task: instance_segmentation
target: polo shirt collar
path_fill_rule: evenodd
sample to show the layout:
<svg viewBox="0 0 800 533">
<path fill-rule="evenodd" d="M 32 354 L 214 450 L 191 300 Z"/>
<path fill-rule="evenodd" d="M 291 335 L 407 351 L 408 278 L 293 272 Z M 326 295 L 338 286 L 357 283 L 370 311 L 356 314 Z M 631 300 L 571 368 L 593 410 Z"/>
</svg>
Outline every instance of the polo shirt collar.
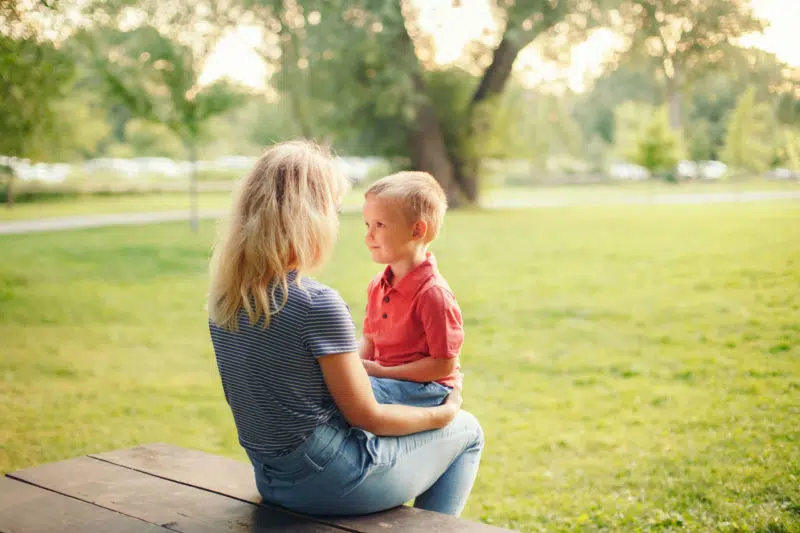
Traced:
<svg viewBox="0 0 800 533">
<path fill-rule="evenodd" d="M 387 265 L 381 279 L 381 285 L 386 289 L 393 288 L 402 294 L 407 294 L 411 295 L 416 293 L 423 283 L 436 274 L 437 268 L 435 258 L 431 252 L 426 252 L 426 259 L 409 272 L 396 284 L 392 287 L 390 281 L 394 275 L 390 266 Z"/>
</svg>

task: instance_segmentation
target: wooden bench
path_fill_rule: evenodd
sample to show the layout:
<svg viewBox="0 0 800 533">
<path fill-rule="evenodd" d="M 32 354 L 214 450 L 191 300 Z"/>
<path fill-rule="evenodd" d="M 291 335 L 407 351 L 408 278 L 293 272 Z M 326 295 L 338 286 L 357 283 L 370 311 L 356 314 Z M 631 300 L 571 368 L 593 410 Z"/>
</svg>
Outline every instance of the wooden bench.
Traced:
<svg viewBox="0 0 800 533">
<path fill-rule="evenodd" d="M 497 533 L 509 530 L 404 506 L 380 513 L 355 517 L 312 517 L 262 503 L 253 479 L 252 468 L 249 464 L 207 453 L 164 444 L 153 444 L 121 450 L 89 455 L 21 470 L 0 478 L 0 533 L 70 533 L 85 532 L 140 533 L 176 531 L 190 533 L 230 532 L 351 533 L 405 532 L 412 533 Z"/>
</svg>

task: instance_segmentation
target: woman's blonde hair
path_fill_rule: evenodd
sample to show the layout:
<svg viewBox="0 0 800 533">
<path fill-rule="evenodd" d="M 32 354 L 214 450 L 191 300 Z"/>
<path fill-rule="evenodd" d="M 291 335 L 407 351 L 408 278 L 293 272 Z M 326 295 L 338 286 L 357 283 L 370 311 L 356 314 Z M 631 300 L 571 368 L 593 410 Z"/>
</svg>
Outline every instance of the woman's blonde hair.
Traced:
<svg viewBox="0 0 800 533">
<path fill-rule="evenodd" d="M 298 140 L 276 144 L 262 155 L 249 175 L 240 183 L 235 194 L 227 227 L 219 233 L 212 257 L 208 303 L 209 318 L 216 324 L 227 329 L 237 329 L 240 308 L 246 310 L 252 325 L 264 317 L 264 328 L 269 325 L 270 317 L 282 309 L 288 298 L 287 273 L 296 269 L 298 285 L 303 273 L 319 267 L 327 260 L 334 247 L 338 230 L 338 205 L 349 184 L 338 170 L 330 156 L 311 141 Z M 278 287 L 282 287 L 280 303 L 275 300 Z"/>
<path fill-rule="evenodd" d="M 414 171 L 403 171 L 382 178 L 369 187 L 365 193 L 365 198 L 372 196 L 393 200 L 399 205 L 409 223 L 413 224 L 416 220 L 425 220 L 428 229 L 424 241 L 427 244 L 433 241 L 440 231 L 447 208 L 447 201 L 445 193 L 440 184 L 428 172 Z"/>
</svg>

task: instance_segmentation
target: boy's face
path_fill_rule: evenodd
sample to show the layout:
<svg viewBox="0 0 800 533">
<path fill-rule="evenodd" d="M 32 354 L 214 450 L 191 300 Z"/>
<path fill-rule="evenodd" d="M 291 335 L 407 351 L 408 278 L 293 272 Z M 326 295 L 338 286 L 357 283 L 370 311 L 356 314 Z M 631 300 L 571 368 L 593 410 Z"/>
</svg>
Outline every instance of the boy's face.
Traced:
<svg viewBox="0 0 800 533">
<path fill-rule="evenodd" d="M 371 195 L 366 198 L 362 211 L 366 227 L 365 243 L 370 251 L 373 261 L 382 264 L 390 264 L 409 259 L 413 257 L 423 243 L 422 239 L 419 235 L 418 227 L 415 232 L 415 225 L 407 220 L 398 204 L 392 200 L 376 197 Z"/>
</svg>

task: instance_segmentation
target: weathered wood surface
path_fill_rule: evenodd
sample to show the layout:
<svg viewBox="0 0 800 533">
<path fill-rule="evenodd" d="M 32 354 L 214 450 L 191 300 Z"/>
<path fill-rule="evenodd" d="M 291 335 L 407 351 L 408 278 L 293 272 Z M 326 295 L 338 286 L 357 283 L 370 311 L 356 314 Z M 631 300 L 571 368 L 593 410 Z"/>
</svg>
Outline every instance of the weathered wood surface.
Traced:
<svg viewBox="0 0 800 533">
<path fill-rule="evenodd" d="M 168 533 L 167 529 L 84 502 L 7 477 L 0 477 L 0 533 L 80 533 L 99 532 L 132 533 Z"/>
<path fill-rule="evenodd" d="M 252 468 L 250 464 L 196 450 L 189 450 L 167 444 L 157 443 L 132 448 L 90 455 L 108 462 L 246 501 L 257 503 L 262 499 L 256 489 Z M 362 533 L 384 533 L 389 529 L 413 533 L 498 533 L 509 530 L 403 506 L 383 512 L 356 517 L 314 517 L 324 523 Z"/>
<path fill-rule="evenodd" d="M 355 533 L 385 533 L 390 530 L 411 533 L 496 533 L 509 530 L 406 507 L 358 517 L 311 517 L 263 503 L 256 489 L 251 464 L 201 452 L 164 444 L 152 444 L 76 458 L 17 471 L 0 480 L 0 533 L 36 533 L 48 531 L 97 531 L 162 533 L 168 530 L 187 533 L 238 532 L 338 533 L 344 531 Z"/>
</svg>

